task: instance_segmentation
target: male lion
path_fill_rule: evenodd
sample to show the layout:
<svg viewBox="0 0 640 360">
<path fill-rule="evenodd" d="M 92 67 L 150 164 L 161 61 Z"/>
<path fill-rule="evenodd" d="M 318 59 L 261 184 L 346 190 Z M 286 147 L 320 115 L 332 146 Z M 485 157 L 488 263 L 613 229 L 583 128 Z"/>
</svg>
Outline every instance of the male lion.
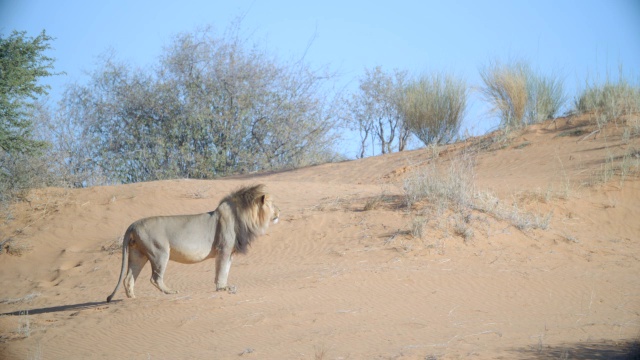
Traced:
<svg viewBox="0 0 640 360">
<path fill-rule="evenodd" d="M 270 222 L 277 223 L 280 211 L 274 206 L 270 195 L 266 193 L 264 184 L 241 188 L 223 199 L 214 211 L 197 215 L 163 216 L 145 218 L 132 223 L 125 233 L 122 248 L 122 266 L 118 282 L 112 294 L 108 296 L 107 302 L 111 301 L 119 287 L 124 275 L 127 255 L 128 253 L 128 271 L 123 283 L 128 297 L 134 298 L 134 283 L 147 261 L 151 261 L 152 271 L 151 283 L 166 294 L 178 293 L 168 288 L 162 280 L 169 259 L 186 264 L 197 263 L 209 258 L 216 257 L 216 287 L 218 291 L 228 289 L 227 280 L 234 252 L 245 253 L 252 240 L 266 232 Z"/>
</svg>

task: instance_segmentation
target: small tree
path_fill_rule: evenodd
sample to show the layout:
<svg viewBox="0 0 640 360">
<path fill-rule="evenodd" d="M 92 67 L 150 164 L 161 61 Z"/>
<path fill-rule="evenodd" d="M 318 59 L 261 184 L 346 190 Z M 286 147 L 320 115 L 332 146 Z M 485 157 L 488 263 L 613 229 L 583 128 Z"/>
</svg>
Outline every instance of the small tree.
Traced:
<svg viewBox="0 0 640 360">
<path fill-rule="evenodd" d="M 63 97 L 61 109 L 64 113 L 60 120 L 68 119 L 83 136 L 77 136 L 87 145 L 73 147 L 84 151 L 75 154 L 70 164 L 78 164 L 78 172 L 89 174 L 84 168 L 88 164 L 84 159 L 89 157 L 100 170 L 97 174 L 106 176 L 110 181 L 127 183 L 172 178 L 209 178 L 247 171 L 274 170 L 297 167 L 331 160 L 334 137 L 331 131 L 337 118 L 333 102 L 324 92 L 332 75 L 311 68 L 302 61 L 282 62 L 259 47 L 250 45 L 240 37 L 238 25 L 233 25 L 224 35 L 218 35 L 208 28 L 177 35 L 164 50 L 156 68 L 136 69 L 107 57 L 86 85 L 72 84 Z"/>
<path fill-rule="evenodd" d="M 352 98 L 349 104 L 351 111 L 349 122 L 352 129 L 359 131 L 361 139 L 360 158 L 364 157 L 368 139 L 380 146 L 381 154 L 389 153 L 396 149 L 400 151 L 404 151 L 410 133 L 402 121 L 399 107 L 402 100 L 402 91 L 407 72 L 397 70 L 392 74 L 384 72 L 380 66 L 370 70 L 365 70 L 365 76 L 360 80 L 359 91 Z"/>
<path fill-rule="evenodd" d="M 33 119 L 37 111 L 36 104 L 39 96 L 46 95 L 49 87 L 38 83 L 41 78 L 53 75 L 53 59 L 44 55 L 45 51 L 49 49 L 52 38 L 46 35 L 45 31 L 35 38 L 26 37 L 26 32 L 13 31 L 9 37 L 0 37 L 0 200 L 5 201 L 10 200 L 17 192 L 36 186 L 47 185 L 48 169 L 40 157 L 42 151 L 47 145 L 46 141 L 37 140 L 33 134 L 34 129 Z"/>
<path fill-rule="evenodd" d="M 44 55 L 45 51 L 49 49 L 52 38 L 46 35 L 45 31 L 35 38 L 26 37 L 26 32 L 13 31 L 11 35 L 7 38 L 0 36 L 0 150 L 11 153 L 31 153 L 43 148 L 45 143 L 32 139 L 32 123 L 30 117 L 30 111 L 33 107 L 33 102 L 38 96 L 47 94 L 49 86 L 38 84 L 40 78 L 55 75 L 49 70 L 53 69 L 53 59 Z"/>
<path fill-rule="evenodd" d="M 424 75 L 409 82 L 404 91 L 404 96 L 400 108 L 401 114 L 408 129 L 426 145 L 451 142 L 458 134 L 466 110 L 467 92 L 467 87 L 464 81 L 451 75 L 436 74 L 432 75 Z"/>
</svg>

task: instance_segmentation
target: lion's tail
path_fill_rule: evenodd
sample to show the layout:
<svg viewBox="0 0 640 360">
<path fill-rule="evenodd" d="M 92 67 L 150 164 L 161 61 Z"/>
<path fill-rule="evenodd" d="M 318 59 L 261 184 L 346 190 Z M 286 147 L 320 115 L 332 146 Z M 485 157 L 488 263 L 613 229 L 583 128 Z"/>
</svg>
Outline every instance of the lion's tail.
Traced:
<svg viewBox="0 0 640 360">
<path fill-rule="evenodd" d="M 133 232 L 133 226 L 130 226 L 125 233 L 123 238 L 122 251 L 122 261 L 121 270 L 118 281 L 114 290 L 107 298 L 106 302 L 110 302 L 118 290 L 123 279 L 124 274 L 128 260 L 128 249 L 130 241 L 132 230 Z"/>
</svg>

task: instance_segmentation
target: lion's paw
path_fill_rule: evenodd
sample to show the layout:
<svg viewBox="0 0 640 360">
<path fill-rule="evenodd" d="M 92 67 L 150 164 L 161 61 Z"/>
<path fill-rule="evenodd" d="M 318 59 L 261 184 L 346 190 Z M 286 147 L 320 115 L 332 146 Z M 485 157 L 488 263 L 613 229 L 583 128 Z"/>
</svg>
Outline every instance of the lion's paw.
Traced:
<svg viewBox="0 0 640 360">
<path fill-rule="evenodd" d="M 230 286 L 218 287 L 217 287 L 216 291 L 226 291 L 230 294 L 234 294 L 238 291 L 237 290 L 236 286 L 232 285 L 228 285 Z"/>
</svg>

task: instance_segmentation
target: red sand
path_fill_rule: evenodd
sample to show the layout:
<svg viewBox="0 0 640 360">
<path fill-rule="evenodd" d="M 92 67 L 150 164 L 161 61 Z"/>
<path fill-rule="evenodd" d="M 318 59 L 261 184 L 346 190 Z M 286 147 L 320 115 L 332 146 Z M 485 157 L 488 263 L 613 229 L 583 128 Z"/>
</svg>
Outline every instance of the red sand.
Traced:
<svg viewBox="0 0 640 360">
<path fill-rule="evenodd" d="M 640 138 L 623 139 L 622 128 L 611 125 L 604 132 L 581 141 L 594 128 L 559 120 L 557 131 L 552 122 L 535 126 L 502 147 L 496 144 L 480 151 L 479 139 L 442 148 L 437 163 L 444 167 L 465 146 L 476 143 L 476 188 L 490 191 L 509 204 L 515 201 L 526 212 L 552 216 L 547 229 L 519 230 L 511 223 L 482 212 L 472 211 L 473 237 L 467 242 L 446 225 L 452 212 L 431 213 L 422 240 L 409 234 L 418 210 L 402 206 L 403 180 L 429 161 L 435 152 L 425 149 L 265 175 L 255 175 L 210 181 L 176 180 L 72 190 L 48 189 L 34 191 L 11 211 L 15 219 L 0 227 L 1 240 L 11 237 L 29 249 L 20 256 L 0 254 L 0 359 L 238 359 L 421 359 L 608 358 L 623 358 L 637 342 L 640 331 L 640 183 L 637 173 L 624 179 L 617 175 L 602 185 L 598 175 L 610 165 L 619 166 L 625 154 L 640 155 Z M 170 262 L 164 281 L 180 293 L 165 296 L 149 283 L 150 270 L 147 264 L 136 285 L 136 299 L 127 299 L 122 286 L 111 304 L 104 302 L 115 286 L 120 271 L 121 250 L 103 250 L 117 243 L 130 223 L 145 216 L 196 213 L 213 210 L 222 197 L 239 186 L 265 182 L 281 210 L 281 222 L 255 241 L 246 256 L 236 256 L 228 281 L 237 286 L 237 293 L 215 292 L 213 259 L 193 266 Z M 366 202 L 386 194 L 376 207 L 364 211 Z M 579 136 L 559 136 L 577 128 L 585 131 Z"/>
</svg>

